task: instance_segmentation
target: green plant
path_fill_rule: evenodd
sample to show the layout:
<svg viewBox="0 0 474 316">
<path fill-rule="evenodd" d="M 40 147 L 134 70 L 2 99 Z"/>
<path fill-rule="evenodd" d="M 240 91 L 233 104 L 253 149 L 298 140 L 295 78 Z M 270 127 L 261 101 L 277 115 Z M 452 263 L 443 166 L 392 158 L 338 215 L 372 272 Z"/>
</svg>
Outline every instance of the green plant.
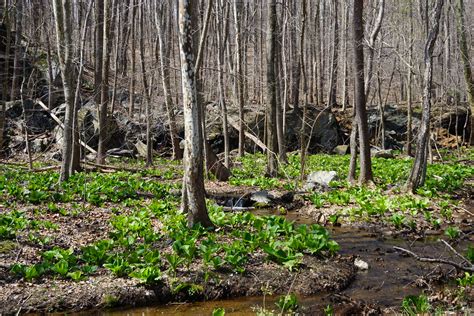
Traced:
<svg viewBox="0 0 474 316">
<path fill-rule="evenodd" d="M 158 266 L 147 266 L 147 267 L 135 269 L 134 271 L 129 274 L 129 276 L 139 279 L 142 283 L 149 284 L 155 283 L 159 281 L 161 278 L 161 272 Z"/>
<path fill-rule="evenodd" d="M 177 270 L 177 268 L 186 260 L 175 253 L 171 253 L 173 254 L 165 254 L 165 257 L 170 267 L 171 271 L 173 271 L 175 274 Z"/>
<path fill-rule="evenodd" d="M 459 286 L 464 287 L 470 287 L 474 286 L 474 274 L 470 274 L 469 272 L 465 272 L 465 275 L 461 278 L 457 278 L 456 280 Z"/>
<path fill-rule="evenodd" d="M 427 296 L 423 295 L 415 296 L 411 295 L 413 296 L 408 296 L 403 299 L 402 304 L 402 311 L 403 313 L 411 316 L 413 315 L 424 314 L 429 312 L 431 308 L 431 306 L 429 303 Z"/>
<path fill-rule="evenodd" d="M 450 226 L 445 229 L 445 235 L 449 237 L 451 239 L 455 239 L 459 237 L 461 232 L 459 228 L 455 226 Z"/>
<path fill-rule="evenodd" d="M 393 213 L 391 217 L 391 221 L 395 227 L 395 228 L 400 229 L 402 225 L 405 220 L 405 216 L 403 214 L 397 213 Z"/>
<path fill-rule="evenodd" d="M 335 315 L 334 314 L 334 307 L 333 309 L 332 305 L 327 305 L 324 309 L 324 315 L 329 316 Z"/>
<path fill-rule="evenodd" d="M 472 263 L 474 264 L 474 247 L 469 245 L 467 250 L 466 253 L 465 257 Z"/>
<path fill-rule="evenodd" d="M 282 312 L 296 311 L 298 307 L 298 303 L 297 298 L 295 294 L 290 294 L 279 297 L 276 303 L 275 303 Z"/>
<path fill-rule="evenodd" d="M 212 316 L 224 316 L 225 314 L 225 309 L 223 308 L 215 308 L 212 313 Z"/>
</svg>

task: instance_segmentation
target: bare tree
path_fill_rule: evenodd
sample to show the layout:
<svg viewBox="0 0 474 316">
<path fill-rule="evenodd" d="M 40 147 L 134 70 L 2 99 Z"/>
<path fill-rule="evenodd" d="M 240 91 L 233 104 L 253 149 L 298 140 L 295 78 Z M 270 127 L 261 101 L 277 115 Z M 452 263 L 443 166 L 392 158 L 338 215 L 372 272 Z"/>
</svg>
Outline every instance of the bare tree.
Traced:
<svg viewBox="0 0 474 316">
<path fill-rule="evenodd" d="M 267 74 L 266 78 L 267 90 L 267 116 L 266 121 L 267 129 L 267 174 L 272 177 L 276 176 L 278 172 L 278 159 L 277 161 L 278 147 L 276 121 L 277 102 L 276 97 L 277 92 L 275 88 L 277 77 L 276 79 L 275 63 L 274 63 L 276 55 L 276 21 L 277 17 L 276 10 L 276 0 L 268 0 L 267 4 L 268 16 L 267 29 L 266 50 Z"/>
<path fill-rule="evenodd" d="M 111 37 L 110 35 L 111 13 L 114 9 L 111 9 L 111 0 L 97 1 L 102 2 L 100 10 L 102 10 L 101 15 L 103 20 L 101 24 L 99 24 L 100 28 L 102 43 L 97 44 L 102 47 L 99 50 L 102 54 L 99 59 L 101 73 L 100 78 L 100 102 L 98 107 L 99 123 L 99 135 L 97 155 L 97 163 L 102 165 L 105 161 L 107 140 L 108 136 L 108 105 L 109 99 L 108 95 L 109 91 L 109 76 L 110 54 L 110 49 L 109 51 Z"/>
<path fill-rule="evenodd" d="M 465 11 L 464 0 L 457 0 L 456 10 L 457 12 L 457 26 L 458 38 L 459 46 L 465 81 L 467 94 L 471 109 L 470 137 L 470 146 L 474 145 L 474 80 L 472 74 L 472 70 L 470 62 L 469 50 L 467 40 L 466 28 L 464 14 Z"/>
<path fill-rule="evenodd" d="M 415 192 L 418 188 L 424 184 L 426 176 L 427 159 L 428 153 L 428 148 L 430 140 L 431 99 L 431 95 L 433 63 L 433 54 L 434 48 L 439 32 L 439 23 L 444 2 L 444 0 L 437 0 L 435 6 L 435 7 L 430 19 L 431 28 L 429 29 L 424 51 L 424 58 L 425 68 L 423 81 L 424 81 L 422 113 L 422 119 L 417 141 L 415 160 L 408 180 L 406 185 L 408 190 Z"/>
<path fill-rule="evenodd" d="M 71 168 L 73 148 L 73 130 L 74 110 L 75 106 L 74 101 L 75 97 L 74 88 L 75 90 L 74 77 L 73 52 L 72 27 L 71 4 L 69 0 L 53 0 L 53 9 L 55 21 L 57 44 L 57 50 L 60 66 L 64 92 L 66 103 L 66 109 L 64 123 L 64 130 L 62 152 L 62 159 L 60 175 L 60 181 L 66 181 L 71 175 Z"/>
<path fill-rule="evenodd" d="M 354 65 L 355 105 L 355 118 L 358 128 L 360 143 L 360 168 L 359 183 L 362 184 L 372 181 L 372 174 L 369 139 L 367 123 L 366 102 L 366 97 L 364 89 L 364 61 L 363 42 L 364 38 L 363 17 L 363 0 L 354 0 L 353 17 L 353 34 L 354 56 Z"/>
<path fill-rule="evenodd" d="M 235 99 L 239 109 L 239 118 L 240 122 L 239 129 L 239 140 L 238 151 L 240 157 L 244 155 L 245 132 L 244 113 L 244 101 L 243 68 L 243 58 L 242 45 L 241 25 L 242 15 L 239 16 L 239 12 L 242 12 L 242 7 L 240 6 L 241 0 L 233 0 L 233 11 L 235 30 L 235 70 L 236 90 L 236 94 Z"/>
<path fill-rule="evenodd" d="M 333 20 L 333 43 L 331 57 L 331 61 L 330 76 L 328 96 L 328 102 L 327 102 L 329 106 L 333 107 L 337 105 L 337 98 L 336 100 L 337 92 L 337 83 L 338 65 L 339 33 L 338 35 L 339 29 L 338 4 L 339 0 L 332 0 Z"/>
<path fill-rule="evenodd" d="M 207 213 L 205 201 L 205 194 L 203 174 L 203 143 L 198 100 L 196 86 L 196 79 L 193 43 L 193 33 L 196 28 L 196 18 L 193 7 L 198 5 L 197 0 L 179 0 L 179 29 L 182 83 L 184 114 L 185 138 L 184 161 L 184 174 L 183 185 L 186 189 L 186 198 L 184 202 L 188 205 L 183 205 L 183 209 L 188 210 L 188 225 L 192 227 L 197 224 L 205 226 L 213 226 Z"/>
</svg>

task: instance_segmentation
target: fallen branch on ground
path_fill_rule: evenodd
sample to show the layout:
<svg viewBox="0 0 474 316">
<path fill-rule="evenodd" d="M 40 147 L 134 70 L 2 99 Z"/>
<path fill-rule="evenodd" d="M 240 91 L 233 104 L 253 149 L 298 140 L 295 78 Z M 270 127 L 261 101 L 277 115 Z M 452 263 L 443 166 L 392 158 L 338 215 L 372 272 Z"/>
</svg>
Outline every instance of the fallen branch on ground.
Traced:
<svg viewBox="0 0 474 316">
<path fill-rule="evenodd" d="M 413 252 L 409 250 L 400 247 L 394 246 L 393 248 L 396 250 L 406 253 L 410 255 L 419 261 L 422 262 L 439 263 L 453 266 L 457 269 L 462 271 L 474 273 L 474 265 L 468 266 L 467 267 L 450 260 L 431 258 L 421 257 Z"/>
<path fill-rule="evenodd" d="M 143 170 L 142 169 L 138 169 L 123 167 L 118 167 L 114 166 L 106 165 L 99 164 L 86 161 L 82 161 L 83 164 L 99 168 L 103 169 L 107 169 L 119 171 L 135 172 L 139 172 Z"/>
</svg>

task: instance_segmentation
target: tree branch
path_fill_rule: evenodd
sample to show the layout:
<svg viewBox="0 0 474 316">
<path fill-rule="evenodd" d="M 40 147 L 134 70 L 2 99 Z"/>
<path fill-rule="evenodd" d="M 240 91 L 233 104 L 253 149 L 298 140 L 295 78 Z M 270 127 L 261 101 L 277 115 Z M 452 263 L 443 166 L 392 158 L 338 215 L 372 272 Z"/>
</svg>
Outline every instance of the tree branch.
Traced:
<svg viewBox="0 0 474 316">
<path fill-rule="evenodd" d="M 466 267 L 459 264 L 455 262 L 449 260 L 432 258 L 421 257 L 413 252 L 409 250 L 399 247 L 394 246 L 393 248 L 396 250 L 406 253 L 410 255 L 416 259 L 421 262 L 438 263 L 449 265 L 453 266 L 454 267 L 459 270 L 461 270 L 467 272 L 474 272 L 474 266 Z"/>
</svg>

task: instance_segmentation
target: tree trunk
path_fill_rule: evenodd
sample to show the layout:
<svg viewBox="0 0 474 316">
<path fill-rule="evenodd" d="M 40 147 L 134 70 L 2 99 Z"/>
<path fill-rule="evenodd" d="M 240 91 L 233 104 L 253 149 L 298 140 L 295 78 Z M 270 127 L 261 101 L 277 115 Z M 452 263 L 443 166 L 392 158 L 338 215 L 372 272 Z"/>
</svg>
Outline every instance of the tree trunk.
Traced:
<svg viewBox="0 0 474 316">
<path fill-rule="evenodd" d="M 74 81 L 73 76 L 74 70 L 72 60 L 73 45 L 72 40 L 72 26 L 71 5 L 69 0 L 53 0 L 53 10 L 55 19 L 57 46 L 59 60 L 66 104 L 66 109 L 64 123 L 64 132 L 63 139 L 62 158 L 60 174 L 60 182 L 66 181 L 70 177 L 73 147 L 73 130 L 74 108 Z"/>
<path fill-rule="evenodd" d="M 213 225 L 207 213 L 205 201 L 205 193 L 203 175 L 203 143 L 198 100 L 196 87 L 194 51 L 193 48 L 193 38 L 192 34 L 196 28 L 193 6 L 198 6 L 197 0 L 179 0 L 179 26 L 181 65 L 183 99 L 184 115 L 185 139 L 184 162 L 184 172 L 183 185 L 186 189 L 186 204 L 182 208 L 188 210 L 188 225 L 191 227 L 198 224 L 208 227 Z"/>
<path fill-rule="evenodd" d="M 2 99 L 0 103 L 0 156 L 3 156 L 4 152 L 4 143 L 5 121 L 6 103 L 9 99 L 8 86 L 8 81 L 10 65 L 9 66 L 10 55 L 11 33 L 9 15 L 9 0 L 5 0 L 4 4 L 5 8 L 3 19 L 3 22 L 6 28 L 5 58 L 4 71 L 3 77 L 2 95 Z"/>
<path fill-rule="evenodd" d="M 422 119 L 417 141 L 417 145 L 414 163 L 408 180 L 406 186 L 409 191 L 414 192 L 421 186 L 424 184 L 426 176 L 427 158 L 430 139 L 431 98 L 431 94 L 433 62 L 433 52 L 439 30 L 439 24 L 442 8 L 444 4 L 444 0 L 437 0 L 434 12 L 431 19 L 432 23 L 431 29 L 429 31 L 424 51 L 424 61 L 425 65 L 424 78 L 423 101 L 422 108 Z"/>
<path fill-rule="evenodd" d="M 172 159 L 175 160 L 180 160 L 183 156 L 183 152 L 179 145 L 179 139 L 177 131 L 175 108 L 171 94 L 170 87 L 170 75 L 169 71 L 170 63 L 169 65 L 171 49 L 166 46 L 164 42 L 164 31 L 167 25 L 168 25 L 172 22 L 168 20 L 166 23 L 156 8 L 155 13 L 155 22 L 157 30 L 159 46 L 159 57 L 161 73 L 161 77 L 168 121 L 170 132 L 170 138 L 171 138 L 173 154 Z"/>
<path fill-rule="evenodd" d="M 225 97 L 224 75 L 225 65 L 225 48 L 226 46 L 225 41 L 226 35 L 228 31 L 228 23 L 226 18 L 224 21 L 223 31 L 217 29 L 217 49 L 218 51 L 217 55 L 219 68 L 218 79 L 218 85 L 220 105 L 223 124 L 224 150 L 224 164 L 226 168 L 229 168 L 229 154 L 230 150 L 229 143 L 228 120 L 227 111 L 227 107 Z M 229 13 L 228 7 L 227 6 L 224 14 L 223 2 L 221 5 L 220 1 L 216 1 L 216 10 L 220 13 L 216 15 L 216 24 L 220 24 L 219 16 L 221 15 L 227 17 Z"/>
<path fill-rule="evenodd" d="M 135 78 L 136 64 L 135 59 L 136 55 L 135 28 L 136 4 L 136 0 L 131 0 L 131 8 L 130 12 L 131 16 L 131 22 L 130 20 L 131 26 L 131 65 L 130 84 L 129 110 L 129 116 L 132 117 L 134 116 L 135 104 Z"/>
<path fill-rule="evenodd" d="M 277 104 L 276 95 L 277 91 L 275 90 L 276 78 L 275 65 L 276 49 L 276 0 L 268 0 L 267 8 L 268 13 L 266 48 L 267 60 L 267 74 L 266 78 L 267 88 L 267 113 L 266 117 L 267 135 L 267 175 L 271 177 L 276 177 L 278 172 L 278 161 L 277 157 L 278 151 L 278 145 L 276 123 L 276 118 Z"/>
<path fill-rule="evenodd" d="M 109 77 L 110 55 L 110 37 L 111 5 L 110 0 L 103 0 L 103 9 L 102 38 L 102 55 L 100 59 L 101 63 L 101 69 L 102 73 L 101 77 L 100 94 L 100 101 L 98 110 L 99 118 L 99 135 L 97 155 L 97 164 L 104 164 L 106 153 L 106 146 L 108 139 L 108 105 L 109 99 L 108 95 L 109 89 Z"/>
<path fill-rule="evenodd" d="M 333 42 L 331 62 L 330 77 L 328 96 L 328 106 L 333 107 L 337 105 L 337 98 L 336 100 L 337 92 L 337 81 L 338 65 L 339 33 L 338 35 L 339 30 L 338 15 L 338 0 L 333 0 L 333 12 L 334 18 L 333 16 L 334 21 L 333 28 Z"/>
<path fill-rule="evenodd" d="M 14 4 L 15 8 L 15 41 L 14 52 L 13 73 L 11 91 L 11 99 L 13 100 L 17 99 L 19 90 L 19 84 L 20 56 L 21 49 L 22 29 L 23 4 L 23 0 L 16 0 Z"/>
<path fill-rule="evenodd" d="M 139 9 L 139 22 L 140 34 L 141 34 L 139 42 L 140 52 L 140 60 L 142 77 L 143 89 L 145 97 L 145 101 L 146 131 L 146 166 L 149 167 L 153 165 L 153 143 L 151 135 L 151 124 L 152 120 L 151 105 L 151 93 L 149 90 L 149 85 L 146 71 L 145 56 L 145 50 L 144 39 L 145 35 L 144 26 L 144 9 L 145 3 L 141 3 Z"/>
<path fill-rule="evenodd" d="M 407 155 L 412 156 L 412 113 L 413 115 L 412 106 L 413 99 L 412 90 L 412 85 L 413 87 L 412 78 L 413 78 L 412 73 L 413 51 L 413 17 L 412 0 L 410 0 L 409 8 L 409 17 L 410 21 L 409 34 L 409 49 L 408 64 L 409 64 L 407 68 L 408 72 L 407 77 L 407 130 L 406 147 L 406 151 Z"/>
<path fill-rule="evenodd" d="M 464 0 L 457 0 L 457 23 L 459 47 L 463 68 L 464 77 L 466 86 L 467 95 L 471 110 L 470 138 L 469 142 L 472 147 L 474 144 L 474 84 L 472 74 L 472 70 L 470 62 L 469 49 L 467 41 L 467 34 L 464 15 L 465 9 L 464 4 Z"/>
<path fill-rule="evenodd" d="M 240 122 L 239 127 L 239 138 L 238 153 L 241 158 L 244 154 L 245 133 L 244 110 L 243 72 L 242 70 L 243 56 L 242 47 L 241 23 L 239 17 L 239 11 L 243 11 L 241 7 L 238 8 L 238 4 L 239 0 L 233 0 L 233 11 L 235 30 L 235 69 L 236 91 L 236 100 L 238 105 L 239 111 L 239 118 Z"/>
<path fill-rule="evenodd" d="M 363 16 L 363 0 L 354 0 L 353 22 L 354 52 L 354 68 L 355 76 L 354 80 L 355 86 L 355 117 L 358 127 L 360 142 L 360 166 L 359 183 L 362 184 L 372 181 L 372 174 L 371 161 L 366 108 L 366 98 L 364 90 L 364 60 L 363 43 L 364 39 Z"/>
</svg>

